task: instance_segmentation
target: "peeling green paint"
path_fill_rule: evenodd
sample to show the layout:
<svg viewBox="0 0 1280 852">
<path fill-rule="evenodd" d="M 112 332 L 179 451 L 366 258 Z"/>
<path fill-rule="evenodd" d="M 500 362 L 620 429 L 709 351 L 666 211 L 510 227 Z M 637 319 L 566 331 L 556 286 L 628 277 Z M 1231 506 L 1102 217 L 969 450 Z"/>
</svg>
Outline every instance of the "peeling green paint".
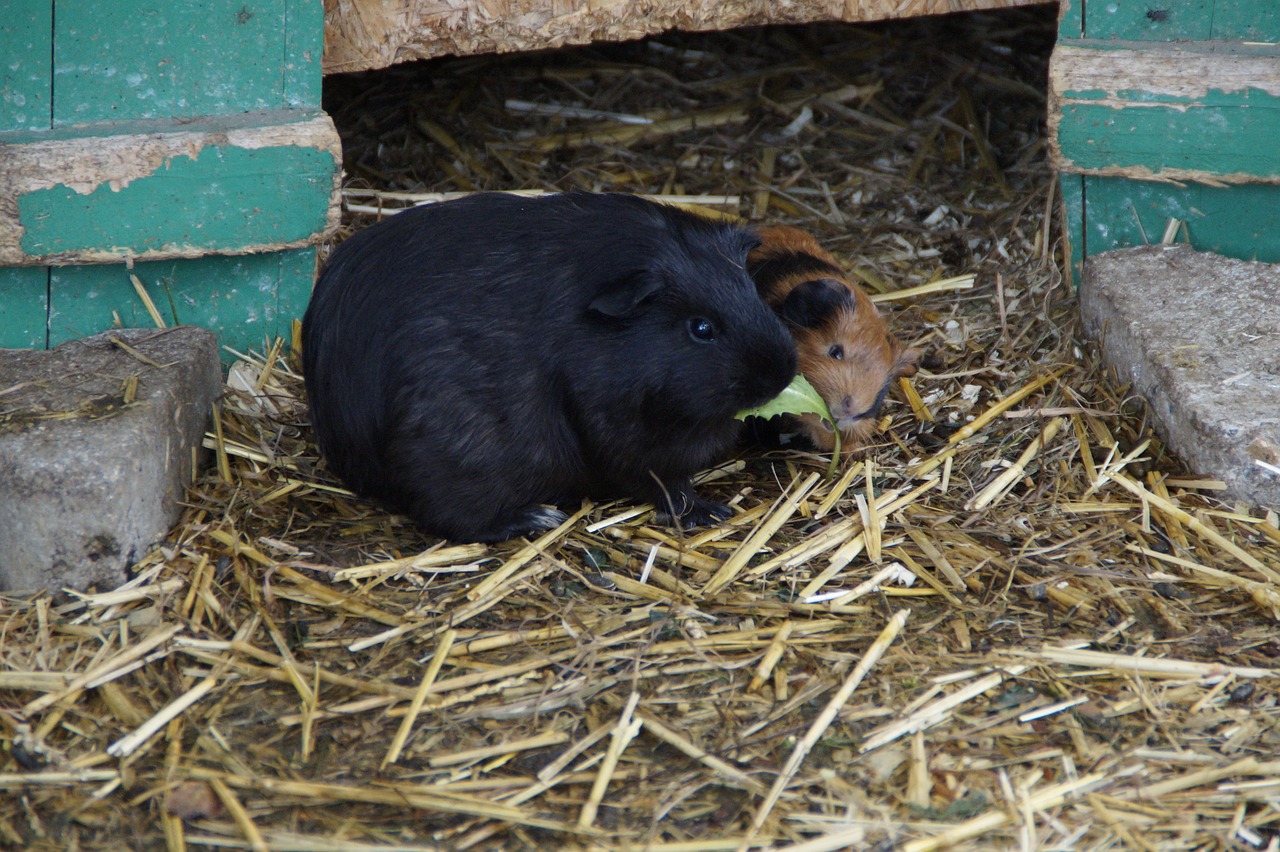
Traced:
<svg viewBox="0 0 1280 852">
<path fill-rule="evenodd" d="M 1081 233 L 1081 225 L 1085 220 L 1084 193 L 1084 176 L 1072 174 L 1061 174 L 1059 183 L 1062 199 L 1062 212 L 1065 228 L 1067 270 L 1071 281 L 1076 284 L 1080 283 L 1085 249 L 1083 237 Z"/>
<path fill-rule="evenodd" d="M 1280 180 L 1280 101 L 1259 92 L 1252 104 L 1239 97 L 1233 106 L 1212 106 L 1197 104 L 1181 109 L 1158 107 L 1121 107 L 1064 102 L 1058 132 L 1059 143 L 1072 168 L 1084 170 L 1146 166 L 1155 175 L 1166 169 L 1203 172 L 1209 175 L 1241 175 Z"/>
<path fill-rule="evenodd" d="M 282 126 L 314 119 L 320 107 L 323 0 L 0 0 L 0 142 L 15 149 L 62 140 L 176 133 L 221 122 L 230 135 L 238 127 Z M 7 193 L 16 203 L 22 235 L 11 239 L 36 260 L 68 251 L 114 249 L 134 254 L 165 246 L 228 251 L 307 240 L 325 228 L 337 161 L 322 144 L 223 144 L 216 134 L 211 145 L 150 162 L 130 174 L 68 170 L 67 185 L 37 184 Z M 215 330 L 222 343 L 242 350 L 290 333 L 290 323 L 304 312 L 316 268 L 313 247 L 267 253 L 138 263 L 132 271 L 122 265 L 0 268 L 0 346 L 45 347 L 116 325 L 153 325 L 131 283 L 130 272 L 142 280 L 167 322 L 195 323 Z"/>
<path fill-rule="evenodd" d="M 26 193 L 18 199 L 23 251 L 32 256 L 95 248 L 123 250 L 138 253 L 196 246 L 211 251 L 301 240 L 323 229 L 333 182 L 334 159 L 325 151 L 296 146 L 249 149 L 227 146 L 206 146 L 197 157 L 174 157 L 149 176 L 132 180 L 127 186 L 116 189 L 105 183 L 86 195 L 64 185 Z"/>
<path fill-rule="evenodd" d="M 1279 102 L 1277 98 L 1258 88 L 1249 87 L 1234 91 L 1225 91 L 1213 89 L 1191 96 L 1181 96 L 1138 89 L 1121 89 L 1112 94 L 1093 92 L 1084 93 L 1066 92 L 1068 98 L 1107 100 L 1112 101 L 1111 106 L 1150 105 L 1164 106 L 1176 109 L 1186 107 L 1214 107 L 1237 108 L 1255 106 L 1261 109 L 1276 109 Z"/>
<path fill-rule="evenodd" d="M 1061 182 L 1070 267 L 1077 283 L 1084 258 L 1107 250 L 1159 241 L 1170 218 L 1182 220 L 1194 248 L 1240 258 L 1280 262 L 1280 76 L 1280 3 L 1265 0 L 1062 0 L 1050 116 L 1064 171 Z"/>
</svg>

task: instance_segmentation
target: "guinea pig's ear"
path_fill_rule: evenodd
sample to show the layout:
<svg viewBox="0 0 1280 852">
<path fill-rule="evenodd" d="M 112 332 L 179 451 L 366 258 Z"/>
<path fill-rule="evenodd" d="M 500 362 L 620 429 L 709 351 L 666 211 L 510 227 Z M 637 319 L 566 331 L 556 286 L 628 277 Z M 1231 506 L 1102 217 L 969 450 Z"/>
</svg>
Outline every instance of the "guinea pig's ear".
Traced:
<svg viewBox="0 0 1280 852">
<path fill-rule="evenodd" d="M 854 311 L 857 303 L 848 287 L 836 279 L 824 278 L 804 282 L 792 290 L 778 308 L 778 312 L 782 319 L 792 325 L 803 328 L 816 328 L 840 310 Z"/>
<path fill-rule="evenodd" d="M 913 348 L 905 348 L 898 351 L 893 364 L 893 373 L 895 377 L 910 377 L 916 374 L 922 354 L 921 350 Z"/>
<path fill-rule="evenodd" d="M 659 276 L 651 272 L 641 272 L 610 281 L 603 290 L 587 305 L 590 311 L 610 318 L 623 318 L 634 312 L 642 302 L 662 289 L 663 283 Z"/>
</svg>

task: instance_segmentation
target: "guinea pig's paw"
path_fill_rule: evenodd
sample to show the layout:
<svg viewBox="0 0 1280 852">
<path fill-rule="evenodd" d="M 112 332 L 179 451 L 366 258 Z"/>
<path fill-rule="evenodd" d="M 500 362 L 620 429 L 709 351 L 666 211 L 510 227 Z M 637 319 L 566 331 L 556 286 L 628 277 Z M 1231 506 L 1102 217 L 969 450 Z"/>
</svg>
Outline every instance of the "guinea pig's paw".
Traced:
<svg viewBox="0 0 1280 852">
<path fill-rule="evenodd" d="M 555 529 L 568 519 L 568 515 L 557 509 L 540 505 L 533 505 L 518 510 L 498 520 L 492 533 L 484 536 L 483 541 L 492 542 L 499 542 L 523 536 L 536 534 Z"/>
<path fill-rule="evenodd" d="M 731 507 L 725 504 L 695 496 L 693 508 L 683 516 L 682 522 L 696 526 L 702 526 L 717 525 L 732 517 L 734 513 Z"/>
<path fill-rule="evenodd" d="M 693 495 L 688 507 L 679 517 L 679 526 L 684 529 L 705 526 L 715 526 L 732 517 L 733 511 L 729 506 Z M 657 522 L 664 525 L 672 526 L 676 525 L 671 512 L 667 511 L 657 512 L 656 518 Z"/>
</svg>

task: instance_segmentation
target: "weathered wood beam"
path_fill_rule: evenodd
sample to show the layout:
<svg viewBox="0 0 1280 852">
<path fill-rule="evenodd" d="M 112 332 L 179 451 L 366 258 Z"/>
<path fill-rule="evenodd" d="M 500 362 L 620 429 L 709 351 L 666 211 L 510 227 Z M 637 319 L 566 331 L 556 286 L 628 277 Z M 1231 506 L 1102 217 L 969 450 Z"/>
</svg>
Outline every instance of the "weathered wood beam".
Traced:
<svg viewBox="0 0 1280 852">
<path fill-rule="evenodd" d="M 197 119 L 98 125 L 0 136 L 0 266 L 129 262 L 291 249 L 316 244 L 339 222 L 340 141 L 329 117 L 318 111 L 284 110 Z"/>
<path fill-rule="evenodd" d="M 1078 39 L 1059 41 L 1050 65 L 1049 108 L 1050 148 L 1056 169 L 1065 173 L 1171 182 L 1195 182 L 1213 186 L 1252 183 L 1280 183 L 1280 47 L 1221 42 L 1140 42 Z"/>
<path fill-rule="evenodd" d="M 385 67 L 398 62 L 441 56 L 536 50 L 601 41 L 626 41 L 674 29 L 695 31 L 722 30 L 744 26 L 832 21 L 866 21 L 1038 4 L 1047 0 L 792 0 L 782 3 L 771 0 L 653 0 L 641 4 L 627 0 L 420 0 L 325 0 L 324 73 L 350 72 Z"/>
</svg>

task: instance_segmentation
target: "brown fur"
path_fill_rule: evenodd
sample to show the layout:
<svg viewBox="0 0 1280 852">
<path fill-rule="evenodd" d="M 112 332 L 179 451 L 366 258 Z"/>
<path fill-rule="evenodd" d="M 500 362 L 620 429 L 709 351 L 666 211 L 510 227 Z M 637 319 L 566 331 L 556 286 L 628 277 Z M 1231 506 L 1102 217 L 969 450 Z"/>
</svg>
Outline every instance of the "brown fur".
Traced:
<svg viewBox="0 0 1280 852">
<path fill-rule="evenodd" d="M 845 275 L 835 260 L 807 233 L 784 225 L 755 229 L 762 242 L 748 257 L 748 266 L 762 298 L 786 319 L 782 306 L 791 292 L 805 283 L 821 279 L 833 279 L 847 288 L 853 300 L 853 310 L 841 308 L 823 316 L 820 322 L 807 326 L 786 322 L 797 344 L 799 369 L 824 399 L 840 425 L 843 445 L 847 450 L 865 444 L 873 432 L 883 392 L 894 378 L 915 374 L 921 352 L 907 348 L 893 336 L 870 298 Z M 832 431 L 814 414 L 792 419 L 802 432 L 818 449 L 830 451 L 835 446 Z M 831 356 L 833 345 L 843 348 L 843 360 Z"/>
</svg>

